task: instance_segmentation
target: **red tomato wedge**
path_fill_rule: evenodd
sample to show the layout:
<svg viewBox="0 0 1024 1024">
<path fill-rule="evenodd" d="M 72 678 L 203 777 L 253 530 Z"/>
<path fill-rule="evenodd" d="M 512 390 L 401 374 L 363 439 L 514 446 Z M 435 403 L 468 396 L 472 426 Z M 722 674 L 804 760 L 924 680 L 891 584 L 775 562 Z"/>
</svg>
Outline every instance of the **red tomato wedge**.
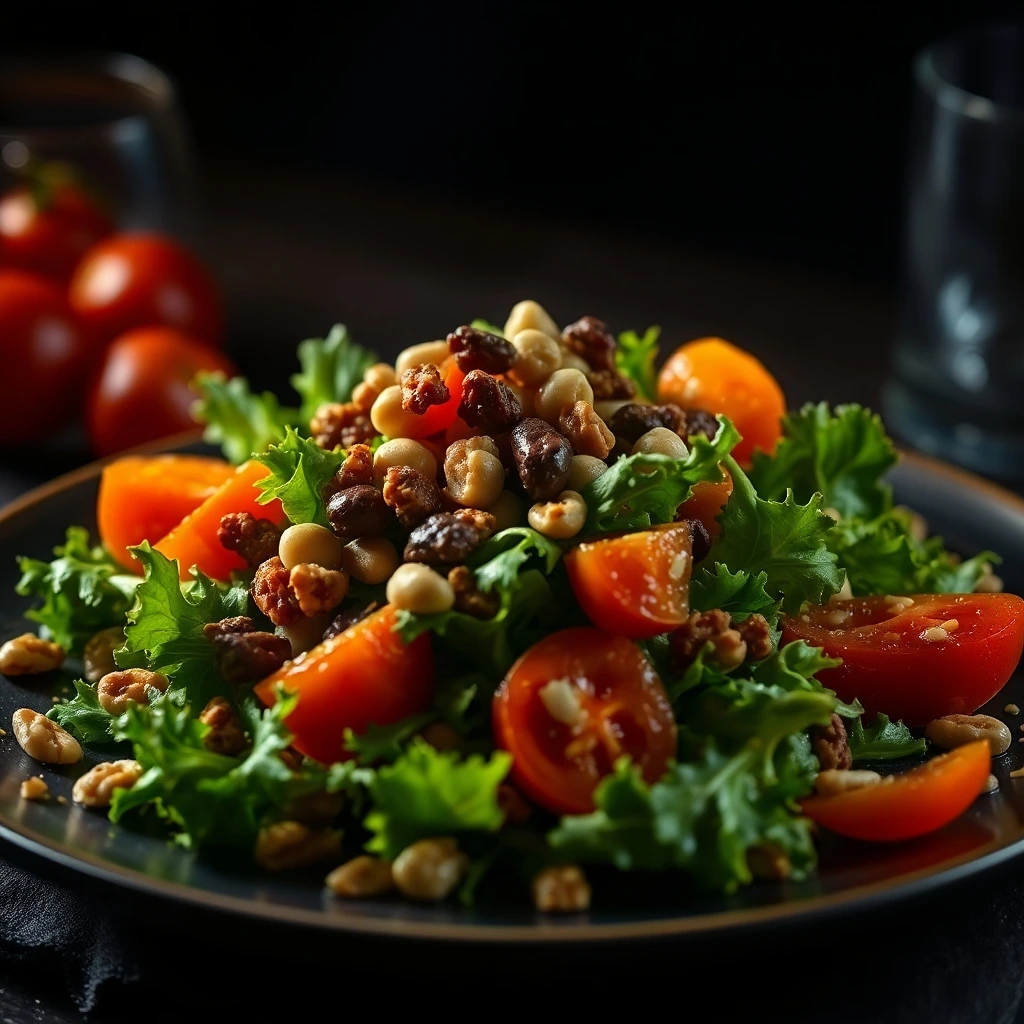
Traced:
<svg viewBox="0 0 1024 1024">
<path fill-rule="evenodd" d="M 440 368 L 444 381 L 450 392 L 450 398 L 442 404 L 431 406 L 420 416 L 411 416 L 406 429 L 406 436 L 421 439 L 445 430 L 455 421 L 462 398 L 464 373 L 457 365 L 453 357 L 448 357 Z"/>
<path fill-rule="evenodd" d="M 666 692 L 656 672 L 638 648 L 626 638 L 583 627 L 556 632 L 533 646 L 513 665 L 492 701 L 493 730 L 498 745 L 513 755 L 512 778 L 524 794 L 551 812 L 585 813 L 593 809 L 593 791 L 621 755 L 628 755 L 649 784 L 661 777 L 676 749 L 676 724 Z"/>
<path fill-rule="evenodd" d="M 602 540 L 581 542 L 565 556 L 566 566 L 576 598 L 593 623 L 606 631 L 637 639 L 655 636 L 678 626 L 687 618 L 689 586 L 692 567 L 692 542 L 689 527 L 683 523 L 673 523 L 634 533 Z"/>
<path fill-rule="evenodd" d="M 234 474 L 234 468 L 228 462 L 214 458 L 170 454 L 149 457 L 128 456 L 108 464 L 102 472 L 97 505 L 97 522 L 100 537 L 114 558 L 133 571 L 141 572 L 141 568 L 126 549 L 145 540 L 156 541 L 164 537 L 188 515 L 206 500 Z"/>
<path fill-rule="evenodd" d="M 879 784 L 827 797 L 811 797 L 801 802 L 803 812 L 817 823 L 843 836 L 870 841 L 896 841 L 920 836 L 946 825 L 966 810 L 982 790 L 990 773 L 991 753 L 987 740 L 980 740 L 936 757 L 920 767 Z"/>
<path fill-rule="evenodd" d="M 845 701 L 860 700 L 870 716 L 880 711 L 914 726 L 923 726 L 936 717 L 973 711 L 997 694 L 1015 670 L 1024 647 L 1024 599 L 1011 594 L 917 595 L 906 598 L 873 596 L 834 602 L 783 620 L 783 643 L 801 639 L 844 661 L 842 666 L 819 673 L 819 678 Z"/>
<path fill-rule="evenodd" d="M 181 580 L 190 580 L 189 569 L 194 565 L 209 576 L 218 580 L 228 580 L 232 571 L 245 569 L 245 564 L 239 555 L 224 548 L 218 540 L 217 532 L 222 516 L 232 513 L 248 512 L 258 518 L 266 518 L 280 525 L 285 518 L 280 502 L 276 500 L 261 506 L 257 501 L 260 491 L 254 484 L 268 475 L 266 467 L 255 461 L 243 464 L 221 486 L 154 545 L 165 557 L 179 560 Z"/>
<path fill-rule="evenodd" d="M 407 646 L 393 629 L 397 617 L 391 606 L 387 606 L 291 661 L 254 688 L 257 695 L 268 707 L 275 702 L 277 685 L 299 695 L 298 704 L 286 720 L 297 750 L 326 764 L 348 759 L 352 755 L 343 747 L 346 728 L 360 734 L 371 724 L 388 725 L 429 708 L 433 693 L 434 671 L 429 634 L 423 633 Z"/>
</svg>

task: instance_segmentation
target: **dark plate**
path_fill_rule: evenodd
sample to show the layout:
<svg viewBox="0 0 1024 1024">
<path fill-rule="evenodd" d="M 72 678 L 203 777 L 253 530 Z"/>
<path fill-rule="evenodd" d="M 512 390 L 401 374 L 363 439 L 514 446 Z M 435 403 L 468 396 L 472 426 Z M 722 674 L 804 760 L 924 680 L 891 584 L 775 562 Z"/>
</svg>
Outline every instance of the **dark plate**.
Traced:
<svg viewBox="0 0 1024 1024">
<path fill-rule="evenodd" d="M 511 901 L 507 908 L 422 907 L 397 902 L 345 903 L 326 897 L 319 882 L 322 872 L 296 876 L 266 875 L 203 860 L 158 838 L 109 824 L 103 815 L 70 805 L 27 803 L 19 799 L 20 780 L 42 768 L 25 756 L 9 732 L 0 739 L 0 835 L 30 854 L 128 890 L 179 901 L 179 909 L 222 912 L 311 929 L 412 938 L 503 941 L 585 940 L 698 936 L 714 931 L 796 921 L 920 893 L 986 869 L 1024 851 L 1024 783 L 1008 779 L 1009 772 L 1024 764 L 1024 747 L 1016 744 L 993 765 L 1002 785 L 997 795 L 981 797 L 966 815 L 942 831 L 916 841 L 880 846 L 847 843 L 825 846 L 818 875 L 804 883 L 754 885 L 731 897 L 694 895 L 655 898 L 645 884 L 596 886 L 595 907 L 587 914 L 558 919 L 542 917 Z M 907 457 L 892 475 L 898 500 L 913 506 L 964 555 L 990 546 L 1004 555 L 1003 574 L 1010 590 L 1024 591 L 1024 501 L 969 475 L 917 457 Z M 16 554 L 46 557 L 70 522 L 93 526 L 98 467 L 88 467 L 33 492 L 0 513 L 0 636 L 6 638 L 24 630 L 24 602 L 13 594 Z M 70 672 L 58 680 L 6 680 L 0 687 L 0 721 L 6 724 L 17 707 L 49 708 L 53 694 L 67 692 Z M 1024 707 L 1024 678 L 1019 674 L 986 710 L 1014 724 L 1019 720 L 1002 714 L 1010 700 Z M 85 766 L 42 770 L 53 794 L 70 799 L 72 782 Z"/>
</svg>

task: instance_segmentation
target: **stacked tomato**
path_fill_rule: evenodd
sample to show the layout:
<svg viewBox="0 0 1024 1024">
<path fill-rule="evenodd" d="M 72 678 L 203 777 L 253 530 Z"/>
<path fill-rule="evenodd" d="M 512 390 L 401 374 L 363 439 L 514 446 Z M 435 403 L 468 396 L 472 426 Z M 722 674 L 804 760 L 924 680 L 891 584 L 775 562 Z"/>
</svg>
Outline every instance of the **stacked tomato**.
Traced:
<svg viewBox="0 0 1024 1024">
<path fill-rule="evenodd" d="M 195 397 L 187 385 L 198 369 L 234 370 L 218 347 L 223 336 L 220 303 L 211 275 L 183 245 L 157 234 L 118 234 L 102 203 L 63 168 L 45 166 L 33 169 L 31 180 L 0 197 L 0 347 L 5 369 L 0 384 L 0 400 L 4 413 L 0 444 L 7 445 L 46 437 L 84 411 L 92 446 L 99 456 L 194 427 L 189 411 Z"/>
</svg>

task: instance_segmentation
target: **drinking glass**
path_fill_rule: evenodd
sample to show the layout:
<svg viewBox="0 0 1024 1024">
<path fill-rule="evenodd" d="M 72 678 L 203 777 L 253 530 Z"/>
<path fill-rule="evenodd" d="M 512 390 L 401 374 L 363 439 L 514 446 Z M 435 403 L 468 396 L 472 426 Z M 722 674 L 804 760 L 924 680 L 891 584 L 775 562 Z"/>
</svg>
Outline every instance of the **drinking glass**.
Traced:
<svg viewBox="0 0 1024 1024">
<path fill-rule="evenodd" d="M 981 28 L 938 44 L 919 55 L 914 64 L 915 101 L 911 140 L 902 319 L 894 350 L 893 370 L 883 395 L 883 409 L 894 431 L 914 446 L 1008 481 L 1024 481 L 1024 25 L 1002 25 Z"/>
</svg>

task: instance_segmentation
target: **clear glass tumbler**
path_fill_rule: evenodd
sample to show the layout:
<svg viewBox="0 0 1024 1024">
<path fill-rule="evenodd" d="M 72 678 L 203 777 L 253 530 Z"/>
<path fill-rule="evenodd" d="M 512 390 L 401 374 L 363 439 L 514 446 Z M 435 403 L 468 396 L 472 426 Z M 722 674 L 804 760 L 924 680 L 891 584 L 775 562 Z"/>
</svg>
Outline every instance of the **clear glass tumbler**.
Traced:
<svg viewBox="0 0 1024 1024">
<path fill-rule="evenodd" d="M 893 371 L 883 394 L 883 410 L 894 432 L 915 447 L 1007 481 L 1024 481 L 1024 26 L 986 27 L 941 43 L 919 55 L 914 66 L 916 96 L 911 140 L 902 320 L 894 351 Z"/>
</svg>

